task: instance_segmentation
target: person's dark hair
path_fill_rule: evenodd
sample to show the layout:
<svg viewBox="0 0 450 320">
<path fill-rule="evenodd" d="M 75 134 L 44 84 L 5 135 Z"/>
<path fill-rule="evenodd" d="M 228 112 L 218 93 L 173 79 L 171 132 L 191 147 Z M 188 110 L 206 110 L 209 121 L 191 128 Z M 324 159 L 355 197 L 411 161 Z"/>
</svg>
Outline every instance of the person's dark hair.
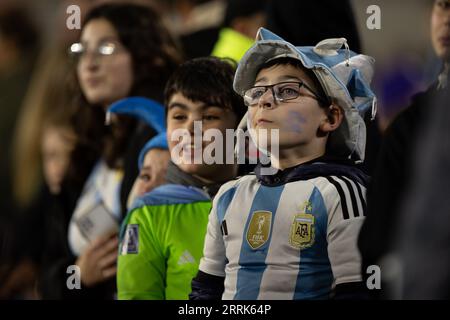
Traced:
<svg viewBox="0 0 450 320">
<path fill-rule="evenodd" d="M 346 37 L 351 50 L 355 52 L 361 52 L 361 43 L 352 3 L 354 1 L 346 0 L 337 1 L 329 0 L 303 1 L 292 0 L 279 0 L 275 1 L 269 1 L 266 9 L 267 15 L 266 29 L 270 30 L 285 40 L 297 46 L 303 46 L 314 45 L 324 39 Z M 326 21 L 326 23 L 316 23 L 316 21 Z M 314 28 L 309 27 L 314 24 Z M 307 30 L 307 32 L 301 32 Z"/>
<path fill-rule="evenodd" d="M 13 7 L 0 13 L 0 37 L 11 39 L 20 51 L 25 52 L 35 50 L 38 43 L 38 34 L 35 27 L 26 11 L 20 7 Z"/>
<path fill-rule="evenodd" d="M 247 109 L 243 102 L 243 100 L 233 89 L 233 81 L 236 68 L 236 63 L 229 59 L 224 59 L 213 57 L 203 57 L 190 60 L 181 65 L 173 74 L 167 83 L 164 94 L 165 98 L 165 106 L 167 107 L 172 96 L 177 93 L 180 93 L 187 98 L 195 102 L 201 102 L 212 105 L 231 108 L 239 120 L 243 117 Z"/>
<path fill-rule="evenodd" d="M 307 76 L 311 79 L 313 83 L 316 88 L 316 93 L 327 101 L 318 100 L 319 106 L 326 108 L 330 105 L 328 96 L 325 93 L 322 86 L 313 71 L 309 69 L 305 68 L 299 60 L 288 57 L 281 57 L 283 58 L 274 59 L 269 61 L 264 64 L 259 68 L 258 72 L 264 69 L 279 65 L 289 65 L 300 69 L 307 74 Z"/>
<path fill-rule="evenodd" d="M 174 41 L 168 31 L 163 25 L 157 12 L 147 6 L 131 4 L 105 4 L 92 9 L 87 15 L 83 23 L 83 28 L 90 22 L 97 19 L 105 19 L 112 25 L 118 34 L 120 41 L 127 49 L 132 57 L 133 75 L 133 84 L 128 96 L 143 96 L 163 102 L 164 84 L 181 61 L 181 57 Z M 124 116 L 118 116 L 118 120 L 108 127 L 103 125 L 105 115 L 103 107 L 89 105 L 77 81 L 76 86 L 79 93 L 76 102 L 80 107 L 80 112 L 75 120 L 75 126 L 82 139 L 94 141 L 95 147 L 103 150 L 103 155 L 109 167 L 118 167 L 118 161 L 125 151 L 129 138 L 137 126 L 137 120 Z"/>
<path fill-rule="evenodd" d="M 105 19 L 112 24 L 118 34 L 120 41 L 128 50 L 132 57 L 134 72 L 134 82 L 131 90 L 130 95 L 146 95 L 153 85 L 165 82 L 181 60 L 174 41 L 169 32 L 164 26 L 156 11 L 147 6 L 126 4 L 106 4 L 95 8 L 88 13 L 83 23 L 83 29 L 91 20 L 101 19 Z M 161 98 L 163 93 L 158 91 L 154 94 L 161 94 Z"/>
<path fill-rule="evenodd" d="M 71 119 L 73 117 L 71 107 L 68 103 L 68 98 L 60 95 L 59 100 L 54 100 L 56 108 L 52 108 L 52 110 L 47 111 L 43 120 L 43 131 L 48 128 L 62 129 L 74 134 L 73 138 L 74 147 L 70 154 L 71 162 L 64 177 L 63 184 L 75 187 L 80 191 L 90 173 L 98 157 L 98 151 L 89 144 L 78 141 Z"/>
<path fill-rule="evenodd" d="M 247 18 L 258 13 L 266 13 L 267 0 L 244 0 L 246 1 L 238 0 L 226 0 L 226 4 L 227 4 L 223 23 L 223 27 L 230 27 L 235 19 L 243 17 Z"/>
</svg>

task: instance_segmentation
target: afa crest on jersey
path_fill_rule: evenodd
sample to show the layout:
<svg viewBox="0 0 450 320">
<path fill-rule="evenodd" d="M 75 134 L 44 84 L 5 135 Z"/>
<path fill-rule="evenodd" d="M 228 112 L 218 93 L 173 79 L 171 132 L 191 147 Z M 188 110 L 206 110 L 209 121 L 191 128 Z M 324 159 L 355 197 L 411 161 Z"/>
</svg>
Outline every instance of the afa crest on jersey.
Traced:
<svg viewBox="0 0 450 320">
<path fill-rule="evenodd" d="M 289 242 L 291 246 L 297 249 L 304 249 L 310 247 L 314 244 L 315 233 L 315 229 L 314 225 L 315 219 L 313 215 L 306 213 L 301 213 L 303 214 L 298 214 L 294 217 L 292 225 L 291 225 Z"/>
<path fill-rule="evenodd" d="M 257 249 L 264 245 L 268 240 L 270 235 L 272 218 L 272 212 L 268 211 L 254 211 L 252 214 L 251 220 L 247 229 L 246 238 L 248 243 L 252 249 Z"/>
</svg>

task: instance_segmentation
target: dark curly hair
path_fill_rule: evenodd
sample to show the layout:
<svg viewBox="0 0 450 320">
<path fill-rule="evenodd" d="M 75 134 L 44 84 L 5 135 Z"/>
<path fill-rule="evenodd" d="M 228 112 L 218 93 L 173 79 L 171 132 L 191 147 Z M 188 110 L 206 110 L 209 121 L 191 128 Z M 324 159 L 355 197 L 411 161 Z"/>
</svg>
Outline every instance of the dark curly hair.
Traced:
<svg viewBox="0 0 450 320">
<path fill-rule="evenodd" d="M 157 12 L 148 6 L 132 4 L 105 4 L 94 8 L 87 15 L 83 23 L 83 29 L 90 21 L 98 19 L 105 19 L 114 27 L 118 34 L 120 42 L 126 47 L 132 57 L 133 73 L 133 84 L 128 96 L 143 96 L 163 102 L 164 86 L 169 77 L 181 61 L 181 56 L 175 42 L 168 31 L 163 25 Z M 136 128 L 137 120 L 124 116 L 119 116 L 117 121 L 108 127 L 104 125 L 105 112 L 101 106 L 93 106 L 88 103 L 77 81 L 75 81 L 75 89 L 78 93 L 75 98 L 75 103 L 80 109 L 73 121 L 76 130 L 82 142 L 89 145 L 97 150 L 102 150 L 102 155 L 110 168 L 121 166 L 119 160 L 124 153 L 129 142 L 130 137 Z"/>
</svg>

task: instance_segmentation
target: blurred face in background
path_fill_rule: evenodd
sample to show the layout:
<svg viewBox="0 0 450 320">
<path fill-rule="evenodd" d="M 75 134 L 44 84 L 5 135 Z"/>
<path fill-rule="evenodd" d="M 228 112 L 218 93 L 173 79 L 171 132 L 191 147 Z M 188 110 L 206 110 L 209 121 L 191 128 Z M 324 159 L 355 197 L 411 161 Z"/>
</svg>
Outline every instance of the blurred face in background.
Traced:
<svg viewBox="0 0 450 320">
<path fill-rule="evenodd" d="M 170 154 L 167 150 L 157 149 L 152 149 L 145 155 L 143 165 L 140 171 L 137 181 L 137 192 L 139 196 L 149 192 L 157 186 L 161 185 L 165 180 L 167 165 L 170 160 Z M 155 167 L 157 169 L 155 173 Z M 158 150 L 159 152 L 159 158 L 158 155 Z"/>
<path fill-rule="evenodd" d="M 447 61 L 450 61 L 450 0 L 435 0 L 432 13 L 431 24 L 431 34 L 433 46 L 437 55 L 441 58 Z"/>
<path fill-rule="evenodd" d="M 92 104 L 98 104 L 106 107 L 113 102 L 126 97 L 129 93 L 133 84 L 133 77 L 132 58 L 130 53 L 121 43 L 117 33 L 112 24 L 105 19 L 94 19 L 87 23 L 82 32 L 81 39 L 81 44 L 82 50 L 78 55 L 78 59 L 77 73 L 81 88 L 88 102 Z"/>
<path fill-rule="evenodd" d="M 67 128 L 50 126 L 45 128 L 42 137 L 41 145 L 42 151 L 44 178 L 52 194 L 58 194 L 61 189 L 61 185 L 69 166 L 71 154 L 74 148 L 76 140 L 74 133 Z"/>
<path fill-rule="evenodd" d="M 163 184 L 165 180 L 167 169 L 168 164 L 170 160 L 170 155 L 169 151 L 161 149 L 152 149 L 147 152 L 144 158 L 140 172 L 134 183 L 133 187 L 128 198 L 128 204 L 127 202 L 128 209 L 130 209 L 135 199 L 149 192 L 158 186 Z"/>
</svg>

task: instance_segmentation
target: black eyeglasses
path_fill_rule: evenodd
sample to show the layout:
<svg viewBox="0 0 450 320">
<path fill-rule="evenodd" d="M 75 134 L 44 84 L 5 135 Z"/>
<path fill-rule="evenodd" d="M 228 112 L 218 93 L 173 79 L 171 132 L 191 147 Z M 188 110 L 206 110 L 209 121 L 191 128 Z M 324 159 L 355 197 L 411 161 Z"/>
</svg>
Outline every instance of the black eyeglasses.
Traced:
<svg viewBox="0 0 450 320">
<path fill-rule="evenodd" d="M 260 99 L 265 93 L 269 89 L 271 89 L 274 100 L 278 102 L 282 102 L 295 99 L 301 96 L 306 96 L 304 92 L 303 93 L 301 89 L 304 87 L 313 94 L 313 97 L 324 104 L 328 104 L 328 99 L 322 97 L 302 81 L 294 82 L 288 81 L 290 82 L 281 82 L 276 84 L 263 86 L 256 86 L 249 89 L 245 92 L 243 97 L 245 105 L 250 106 L 254 106 L 258 104 Z"/>
</svg>

